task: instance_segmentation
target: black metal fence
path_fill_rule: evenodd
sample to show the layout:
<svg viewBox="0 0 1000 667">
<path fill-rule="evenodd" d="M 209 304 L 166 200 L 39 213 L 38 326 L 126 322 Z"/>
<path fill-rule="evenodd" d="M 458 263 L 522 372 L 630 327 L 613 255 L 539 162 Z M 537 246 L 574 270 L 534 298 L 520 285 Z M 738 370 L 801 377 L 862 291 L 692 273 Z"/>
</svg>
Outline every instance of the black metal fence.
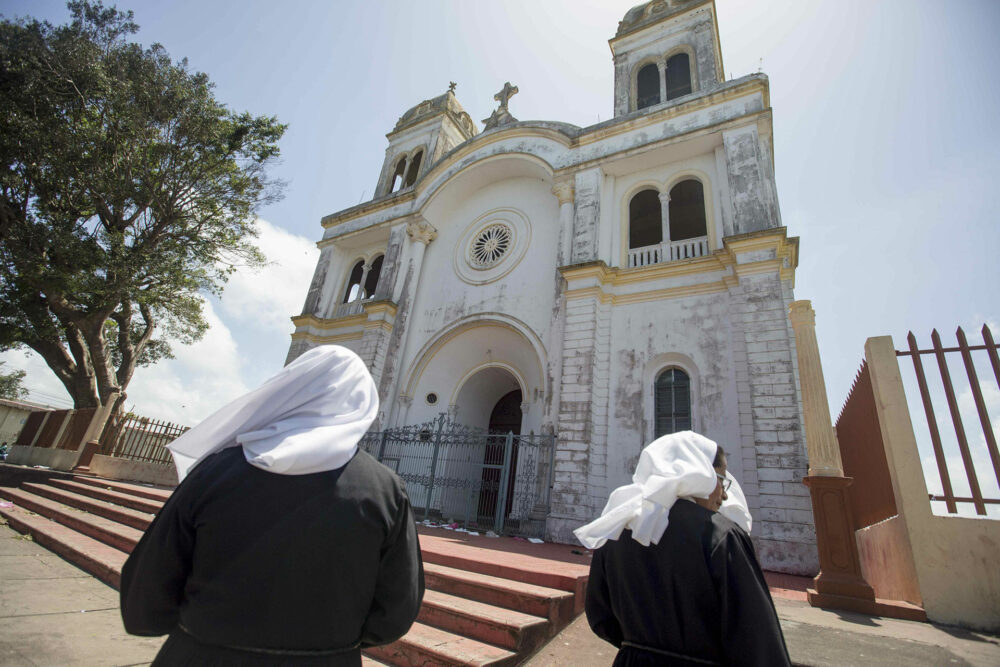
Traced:
<svg viewBox="0 0 1000 667">
<path fill-rule="evenodd" d="M 458 525 L 469 530 L 535 537 L 543 537 L 552 481 L 554 446 L 554 435 L 532 435 L 497 434 L 455 423 L 443 413 L 433 422 L 367 433 L 358 446 L 396 472 L 404 482 L 418 519 L 431 520 Z"/>
<path fill-rule="evenodd" d="M 138 461 L 163 464 L 171 464 L 173 460 L 167 445 L 186 431 L 188 427 L 127 413 L 112 418 L 107 424 L 100 440 L 99 454 Z"/>
</svg>

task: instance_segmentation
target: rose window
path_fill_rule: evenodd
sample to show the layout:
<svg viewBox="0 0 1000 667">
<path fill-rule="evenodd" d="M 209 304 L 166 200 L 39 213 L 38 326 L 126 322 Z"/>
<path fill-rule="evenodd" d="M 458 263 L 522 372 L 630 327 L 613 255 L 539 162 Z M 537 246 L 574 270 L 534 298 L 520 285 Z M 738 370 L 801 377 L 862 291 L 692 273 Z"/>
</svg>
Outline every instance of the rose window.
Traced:
<svg viewBox="0 0 1000 667">
<path fill-rule="evenodd" d="M 483 229 L 475 238 L 470 247 L 470 262 L 476 269 L 485 269 L 494 266 L 508 251 L 512 244 L 512 232 L 508 226 L 497 223 Z"/>
</svg>

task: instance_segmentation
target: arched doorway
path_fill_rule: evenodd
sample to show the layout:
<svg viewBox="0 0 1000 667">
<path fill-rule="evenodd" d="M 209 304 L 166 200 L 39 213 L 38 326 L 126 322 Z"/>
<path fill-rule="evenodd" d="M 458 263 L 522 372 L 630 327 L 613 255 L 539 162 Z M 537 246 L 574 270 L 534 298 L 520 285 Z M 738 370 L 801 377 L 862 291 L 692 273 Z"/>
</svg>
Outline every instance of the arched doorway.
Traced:
<svg viewBox="0 0 1000 667">
<path fill-rule="evenodd" d="M 519 437 L 522 418 L 521 402 L 522 394 L 520 388 L 507 393 L 498 400 L 491 411 L 488 430 L 492 437 L 485 448 L 483 461 L 482 482 L 478 505 L 478 515 L 483 518 L 496 516 L 497 506 L 506 453 L 506 437 L 509 432 Z M 509 463 L 505 509 L 505 514 L 509 514 L 513 501 L 517 460 L 518 440 L 515 436 L 512 445 L 511 458 Z"/>
</svg>

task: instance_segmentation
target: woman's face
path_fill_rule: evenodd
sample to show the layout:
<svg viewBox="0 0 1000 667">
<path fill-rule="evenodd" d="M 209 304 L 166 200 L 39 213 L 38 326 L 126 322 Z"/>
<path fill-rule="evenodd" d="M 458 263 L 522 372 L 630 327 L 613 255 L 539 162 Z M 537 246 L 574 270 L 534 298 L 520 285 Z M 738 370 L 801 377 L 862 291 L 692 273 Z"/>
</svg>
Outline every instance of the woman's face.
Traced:
<svg viewBox="0 0 1000 667">
<path fill-rule="evenodd" d="M 693 498 L 696 503 L 712 511 L 718 511 L 723 503 L 728 497 L 723 487 L 721 479 L 717 478 L 715 489 L 708 498 Z M 723 478 L 725 478 L 727 470 L 727 466 L 725 458 L 723 458 L 722 465 L 715 468 L 715 472 Z"/>
</svg>

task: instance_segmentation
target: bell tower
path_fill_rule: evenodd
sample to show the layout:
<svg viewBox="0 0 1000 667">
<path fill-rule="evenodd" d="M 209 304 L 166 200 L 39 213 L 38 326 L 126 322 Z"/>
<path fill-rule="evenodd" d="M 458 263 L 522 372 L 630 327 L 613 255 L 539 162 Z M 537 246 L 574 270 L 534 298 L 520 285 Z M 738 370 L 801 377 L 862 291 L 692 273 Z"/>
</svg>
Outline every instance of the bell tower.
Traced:
<svg viewBox="0 0 1000 667">
<path fill-rule="evenodd" d="M 375 194 L 375 199 L 412 187 L 420 175 L 451 149 L 476 135 L 477 130 L 471 118 L 458 101 L 454 93 L 455 83 L 443 95 L 421 102 L 402 115 L 392 131 L 386 135 L 389 140 L 389 145 Z"/>
<path fill-rule="evenodd" d="M 654 0 L 629 10 L 619 25 L 615 37 L 609 40 L 615 67 L 614 111 L 617 117 L 648 108 L 673 102 L 693 93 L 713 87 L 724 80 L 721 53 L 714 0 Z"/>
</svg>

